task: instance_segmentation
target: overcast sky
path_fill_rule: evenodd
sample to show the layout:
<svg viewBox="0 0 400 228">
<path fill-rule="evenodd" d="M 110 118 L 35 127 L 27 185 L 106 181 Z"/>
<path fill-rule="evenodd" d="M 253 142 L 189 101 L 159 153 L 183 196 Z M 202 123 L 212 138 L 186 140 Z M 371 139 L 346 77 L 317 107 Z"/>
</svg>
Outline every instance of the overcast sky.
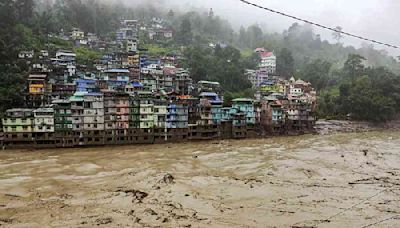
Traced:
<svg viewBox="0 0 400 228">
<path fill-rule="evenodd" d="M 400 0 L 247 0 L 255 3 L 309 20 L 333 27 L 340 26 L 347 32 L 399 46 L 400 46 Z M 227 19 L 237 28 L 241 25 L 247 26 L 252 24 L 257 23 L 266 27 L 271 31 L 281 32 L 295 22 L 294 20 L 243 4 L 238 0 L 146 0 L 146 2 L 162 2 L 169 7 L 175 7 L 183 9 L 203 8 L 204 9 L 213 8 L 215 14 Z M 343 42 L 346 44 L 359 46 L 361 42 L 353 38 L 346 38 Z M 331 39 L 331 32 L 325 32 L 321 29 L 315 28 L 316 33 L 320 34 L 326 39 Z M 379 49 L 385 49 L 396 55 L 400 55 L 400 50 L 387 49 L 383 46 L 375 45 Z"/>
</svg>

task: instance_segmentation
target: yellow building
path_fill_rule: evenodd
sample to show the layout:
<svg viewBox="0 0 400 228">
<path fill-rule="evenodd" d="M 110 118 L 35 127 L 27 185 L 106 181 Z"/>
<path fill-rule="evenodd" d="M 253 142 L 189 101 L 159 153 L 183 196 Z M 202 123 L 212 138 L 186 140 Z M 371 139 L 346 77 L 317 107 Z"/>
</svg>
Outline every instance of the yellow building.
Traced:
<svg viewBox="0 0 400 228">
<path fill-rule="evenodd" d="M 45 93 L 47 88 L 46 87 L 46 81 L 47 75 L 30 75 L 28 79 L 29 83 L 29 94 L 34 95 L 41 95 Z"/>
<path fill-rule="evenodd" d="M 128 65 L 132 66 L 139 65 L 139 55 L 137 54 L 133 55 L 129 55 L 128 58 Z"/>
</svg>

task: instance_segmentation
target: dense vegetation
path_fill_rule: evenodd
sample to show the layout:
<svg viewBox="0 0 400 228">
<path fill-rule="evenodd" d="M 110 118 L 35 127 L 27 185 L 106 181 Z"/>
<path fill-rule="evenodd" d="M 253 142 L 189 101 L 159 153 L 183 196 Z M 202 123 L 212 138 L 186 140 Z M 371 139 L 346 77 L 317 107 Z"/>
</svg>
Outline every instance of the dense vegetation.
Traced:
<svg viewBox="0 0 400 228">
<path fill-rule="evenodd" d="M 92 0 L 56 0 L 54 4 L 45 0 L 2 0 L 0 4 L 0 83 L 0 113 L 7 108 L 24 105 L 25 80 L 29 68 L 17 59 L 17 53 L 22 50 L 33 50 L 65 48 L 73 48 L 71 43 L 48 37 L 47 34 L 57 34 L 63 31 L 67 33 L 73 27 L 78 27 L 87 32 L 95 33 L 104 39 L 111 40 L 121 19 L 139 19 L 144 22 L 150 22 L 153 17 L 163 18 L 175 33 L 175 38 L 170 40 L 152 41 L 148 39 L 145 32 L 140 32 L 141 46 L 149 49 L 151 54 L 165 54 L 171 52 L 183 52 L 187 59 L 185 65 L 191 68 L 194 80 L 215 80 L 222 84 L 228 98 L 239 96 L 248 96 L 252 93 L 249 82 L 243 77 L 244 68 L 254 68 L 257 58 L 252 51 L 255 47 L 264 47 L 275 52 L 278 58 L 277 67 L 278 74 L 287 78 L 294 76 L 312 82 L 319 92 L 319 113 L 320 117 L 342 118 L 351 113 L 354 118 L 375 121 L 383 121 L 393 118 L 399 111 L 400 103 L 400 83 L 399 79 L 400 65 L 384 51 L 376 50 L 372 45 L 364 45 L 360 48 L 346 47 L 340 42 L 340 37 L 336 36 L 338 42 L 334 44 L 322 40 L 309 25 L 294 24 L 281 34 L 265 32 L 259 25 L 253 25 L 235 32 L 228 22 L 215 15 L 213 11 L 205 12 L 179 12 L 161 7 L 155 7 L 150 4 L 132 7 L 127 7 L 117 1 L 110 3 Z M 78 61 L 85 64 L 98 57 L 101 53 L 83 48 L 75 49 L 78 55 Z M 214 44 L 217 48 L 211 48 L 210 43 Z"/>
</svg>

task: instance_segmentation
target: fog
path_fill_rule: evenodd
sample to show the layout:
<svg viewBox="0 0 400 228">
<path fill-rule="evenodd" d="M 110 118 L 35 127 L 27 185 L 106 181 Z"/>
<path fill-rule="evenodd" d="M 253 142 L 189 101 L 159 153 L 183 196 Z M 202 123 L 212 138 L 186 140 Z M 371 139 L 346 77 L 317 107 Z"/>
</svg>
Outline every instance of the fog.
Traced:
<svg viewBox="0 0 400 228">
<path fill-rule="evenodd" d="M 399 46 L 400 46 L 400 34 L 397 29 L 400 27 L 400 18 L 398 14 L 400 10 L 400 1 L 396 0 L 292 0 L 249 0 L 249 1 L 277 10 L 328 26 L 334 27 L 340 26 L 347 32 Z M 134 5 L 140 3 L 148 3 L 161 5 L 168 9 L 193 10 L 207 10 L 213 7 L 215 14 L 229 20 L 235 29 L 257 23 L 265 30 L 269 32 L 281 32 L 289 27 L 295 20 L 265 11 L 242 3 L 238 0 L 131 0 L 125 0 L 126 4 Z M 353 45 L 359 47 L 363 41 L 347 37 L 342 42 L 346 45 Z M 322 35 L 322 38 L 331 40 L 331 32 L 315 27 L 315 32 Z M 400 50 L 398 50 L 379 45 L 373 45 L 378 49 L 384 49 L 395 55 L 400 55 Z"/>
</svg>

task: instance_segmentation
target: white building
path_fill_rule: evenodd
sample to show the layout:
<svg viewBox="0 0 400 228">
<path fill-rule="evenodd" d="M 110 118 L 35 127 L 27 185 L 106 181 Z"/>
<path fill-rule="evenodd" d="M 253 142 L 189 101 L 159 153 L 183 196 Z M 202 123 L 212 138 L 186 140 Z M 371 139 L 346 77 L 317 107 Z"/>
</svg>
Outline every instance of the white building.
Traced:
<svg viewBox="0 0 400 228">
<path fill-rule="evenodd" d="M 72 32 L 71 33 L 71 37 L 73 40 L 80 39 L 84 39 L 85 35 L 85 33 L 79 29 L 77 28 L 73 28 Z"/>
<path fill-rule="evenodd" d="M 41 108 L 34 110 L 34 132 L 54 132 L 54 109 L 52 108 Z"/>
<path fill-rule="evenodd" d="M 260 59 L 261 59 L 259 64 L 259 68 L 265 69 L 268 73 L 273 74 L 276 72 L 276 57 L 273 52 L 261 52 L 259 53 Z"/>
<path fill-rule="evenodd" d="M 268 73 L 265 69 L 255 70 L 251 70 L 247 69 L 245 72 L 245 75 L 247 78 L 251 83 L 253 87 L 254 88 L 258 88 L 262 82 L 268 80 Z"/>
<path fill-rule="evenodd" d="M 68 65 L 75 65 L 76 61 L 76 54 L 70 51 L 58 51 L 56 54 L 56 58 L 52 58 L 51 61 L 53 65 L 67 66 Z"/>
<path fill-rule="evenodd" d="M 126 51 L 129 52 L 136 52 L 137 50 L 137 41 L 134 39 L 129 39 L 127 40 Z"/>
<path fill-rule="evenodd" d="M 161 103 L 154 105 L 154 127 L 157 128 L 166 128 L 167 107 L 167 105 L 162 103 Z"/>
</svg>

